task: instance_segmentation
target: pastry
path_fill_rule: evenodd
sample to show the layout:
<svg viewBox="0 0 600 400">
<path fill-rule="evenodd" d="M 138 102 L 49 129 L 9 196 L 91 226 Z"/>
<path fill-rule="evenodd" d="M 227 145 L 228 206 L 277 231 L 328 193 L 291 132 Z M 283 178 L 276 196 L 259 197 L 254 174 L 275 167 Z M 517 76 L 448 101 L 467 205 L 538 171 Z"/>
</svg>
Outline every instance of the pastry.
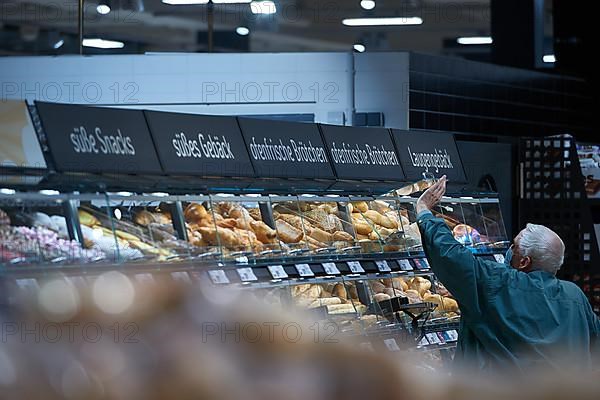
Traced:
<svg viewBox="0 0 600 400">
<path fill-rule="evenodd" d="M 391 298 L 388 294 L 382 293 L 378 293 L 373 296 L 373 300 L 376 302 L 384 301 L 386 300 L 390 300 Z"/>
<path fill-rule="evenodd" d="M 384 214 L 391 211 L 392 210 L 389 205 L 389 204 L 384 201 L 380 200 L 375 200 L 370 203 L 370 208 L 375 211 L 381 214 Z"/>
<path fill-rule="evenodd" d="M 374 223 L 390 229 L 398 229 L 398 223 L 383 215 L 373 210 L 368 210 L 363 213 L 364 217 L 369 219 Z"/>
<path fill-rule="evenodd" d="M 333 233 L 332 237 L 333 241 L 338 241 L 353 242 L 354 239 L 351 234 L 348 233 L 344 231 L 337 231 Z"/>
<path fill-rule="evenodd" d="M 348 296 L 346 289 L 343 283 L 337 283 L 334 287 L 332 291 L 332 295 L 339 298 L 346 299 Z"/>
<path fill-rule="evenodd" d="M 262 215 L 259 208 L 252 208 L 247 210 L 252 219 L 256 220 L 257 221 L 262 221 Z"/>
<path fill-rule="evenodd" d="M 304 227 L 304 225 L 301 217 L 291 214 L 279 214 L 278 219 L 281 219 L 295 228 L 301 231 L 303 231 Z"/>
<path fill-rule="evenodd" d="M 100 224 L 99 220 L 94 216 L 88 212 L 87 212 L 83 210 L 78 210 L 78 214 L 81 225 L 82 224 L 89 227 L 92 227 Z"/>
<path fill-rule="evenodd" d="M 382 293 L 383 291 L 386 287 L 384 284 L 378 281 L 371 281 L 370 284 L 372 291 L 376 293 Z"/>
<path fill-rule="evenodd" d="M 184 212 L 184 216 L 187 221 L 193 222 L 197 222 L 201 220 L 210 217 L 206 209 L 203 205 L 195 203 L 190 203 L 186 208 Z"/>
<path fill-rule="evenodd" d="M 409 289 L 404 292 L 407 297 L 408 297 L 409 301 L 410 304 L 419 303 L 423 302 L 422 301 L 422 299 L 418 292 L 415 290 Z"/>
<path fill-rule="evenodd" d="M 320 297 L 322 298 L 318 298 L 311 302 L 308 306 L 309 309 L 318 307 L 323 306 L 338 305 L 342 303 L 341 299 L 336 297 Z"/>
<path fill-rule="evenodd" d="M 405 292 L 404 292 L 399 289 L 391 288 L 385 288 L 383 291 L 384 294 L 386 294 L 391 297 L 406 296 Z"/>
<path fill-rule="evenodd" d="M 303 236 L 303 232 L 281 219 L 276 220 L 276 229 L 280 239 L 286 243 L 297 243 L 301 240 Z"/>
<path fill-rule="evenodd" d="M 411 289 L 415 290 L 420 294 L 418 295 L 423 296 L 431 287 L 431 282 L 427 279 L 420 277 L 415 277 L 408 282 L 408 286 L 410 290 Z"/>
<path fill-rule="evenodd" d="M 310 289 L 312 285 L 310 284 L 299 284 L 301 285 L 296 285 L 291 287 L 291 293 L 293 297 L 295 297 L 305 292 Z"/>
<path fill-rule="evenodd" d="M 257 239 L 261 242 L 265 244 L 275 244 L 277 241 L 277 232 L 265 223 L 260 221 L 251 220 L 249 224 L 251 229 L 256 235 Z"/>
<path fill-rule="evenodd" d="M 315 227 L 307 226 L 306 229 L 307 235 L 316 240 L 324 243 L 328 243 L 332 241 L 333 241 L 333 235 L 319 228 Z"/>
<path fill-rule="evenodd" d="M 368 205 L 366 201 L 360 201 L 358 202 L 352 202 L 353 208 L 354 208 L 353 212 L 363 212 L 363 213 L 369 210 L 369 209 Z"/>
<path fill-rule="evenodd" d="M 354 216 L 358 214 L 353 214 L 352 216 L 354 228 L 357 234 L 365 235 L 369 235 L 373 230 L 373 228 L 370 223 L 361 216 L 363 215 Z"/>
<path fill-rule="evenodd" d="M 329 246 L 325 243 L 319 241 L 309 236 L 307 236 L 304 238 L 311 249 L 316 249 L 328 247 Z"/>
<path fill-rule="evenodd" d="M 145 210 L 141 210 L 141 211 L 135 213 L 133 219 L 134 222 L 138 224 L 143 226 L 147 226 L 153 223 L 157 222 L 154 216 L 151 212 Z"/>
</svg>

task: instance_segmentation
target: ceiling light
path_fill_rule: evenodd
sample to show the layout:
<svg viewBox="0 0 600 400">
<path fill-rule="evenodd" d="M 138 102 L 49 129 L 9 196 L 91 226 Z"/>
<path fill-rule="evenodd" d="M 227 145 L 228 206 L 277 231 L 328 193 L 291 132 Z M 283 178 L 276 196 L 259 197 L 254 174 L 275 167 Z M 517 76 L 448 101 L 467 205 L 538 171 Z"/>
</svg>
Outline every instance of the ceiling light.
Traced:
<svg viewBox="0 0 600 400">
<path fill-rule="evenodd" d="M 457 43 L 463 45 L 474 45 L 489 44 L 493 43 L 493 41 L 492 37 L 486 36 L 482 36 L 484 37 L 461 37 L 457 39 Z"/>
<path fill-rule="evenodd" d="M 550 54 L 548 55 L 544 55 L 543 58 L 543 62 L 548 63 L 555 63 L 556 61 L 555 55 L 554 54 Z"/>
<path fill-rule="evenodd" d="M 366 49 L 366 47 L 362 44 L 354 44 L 353 46 L 354 50 L 361 53 L 365 51 Z"/>
<path fill-rule="evenodd" d="M 62 47 L 64 45 L 64 41 L 65 40 L 61 39 L 57 41 L 53 46 L 54 49 L 58 49 Z"/>
<path fill-rule="evenodd" d="M 241 36 L 247 36 L 250 32 L 250 31 L 247 27 L 241 26 L 240 26 L 236 28 L 236 33 Z"/>
<path fill-rule="evenodd" d="M 119 49 L 124 47 L 124 43 L 118 41 L 106 40 L 98 38 L 93 38 L 89 39 L 83 39 L 83 47 L 90 47 L 104 49 Z"/>
<path fill-rule="evenodd" d="M 254 14 L 267 14 L 265 15 L 277 13 L 276 12 L 276 6 L 274 2 L 269 0 L 265 0 L 267 1 L 253 1 L 250 3 L 251 11 Z"/>
<path fill-rule="evenodd" d="M 209 0 L 162 0 L 163 3 L 171 5 L 193 5 L 208 4 Z"/>
<path fill-rule="evenodd" d="M 374 9 L 376 5 L 374 0 L 361 0 L 360 5 L 363 9 L 367 10 L 371 10 Z"/>
<path fill-rule="evenodd" d="M 419 25 L 423 23 L 422 18 L 418 17 L 375 17 L 373 18 L 351 18 L 345 19 L 341 22 L 347 26 L 385 26 L 408 25 Z"/>
<path fill-rule="evenodd" d="M 100 1 L 96 8 L 97 12 L 102 15 L 106 15 L 110 13 L 111 12 L 111 8 L 107 1 L 106 0 L 104 1 Z"/>
</svg>

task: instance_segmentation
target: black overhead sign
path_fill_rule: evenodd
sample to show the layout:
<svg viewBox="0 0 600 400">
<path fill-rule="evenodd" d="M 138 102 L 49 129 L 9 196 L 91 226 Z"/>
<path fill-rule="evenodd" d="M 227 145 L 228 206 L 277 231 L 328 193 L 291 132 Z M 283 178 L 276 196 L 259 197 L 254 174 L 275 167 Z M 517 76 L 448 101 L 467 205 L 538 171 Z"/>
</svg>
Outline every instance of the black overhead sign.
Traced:
<svg viewBox="0 0 600 400">
<path fill-rule="evenodd" d="M 142 111 L 36 102 L 37 108 L 56 169 L 65 172 L 98 172 L 132 174 L 160 174 L 162 170 Z"/>
<path fill-rule="evenodd" d="M 425 131 L 405 131 L 392 129 L 392 133 L 404 172 L 408 181 L 415 181 L 423 179 L 423 172 L 432 174 L 436 177 L 446 175 L 451 182 L 462 183 L 466 183 L 466 178 L 453 134 L 449 133 Z"/>
<path fill-rule="evenodd" d="M 146 118 L 164 171 L 169 174 L 234 177 L 255 176 L 237 121 L 235 117 L 211 116 L 151 111 L 145 111 Z"/>
<path fill-rule="evenodd" d="M 338 179 L 404 181 L 404 176 L 389 130 L 381 128 L 351 127 L 328 125 L 321 125 L 323 136 L 331 158 Z"/>
<path fill-rule="evenodd" d="M 265 178 L 294 178 L 317 179 L 335 179 L 317 124 L 308 123 L 297 123 L 284 121 L 264 120 L 249 118 L 238 118 L 250 158 L 257 176 Z"/>
</svg>

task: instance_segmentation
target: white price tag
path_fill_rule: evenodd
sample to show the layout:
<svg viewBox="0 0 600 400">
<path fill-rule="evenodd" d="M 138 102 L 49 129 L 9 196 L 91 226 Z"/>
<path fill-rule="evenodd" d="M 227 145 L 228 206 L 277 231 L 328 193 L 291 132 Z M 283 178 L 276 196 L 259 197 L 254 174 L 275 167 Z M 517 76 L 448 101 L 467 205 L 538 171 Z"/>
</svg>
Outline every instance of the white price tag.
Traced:
<svg viewBox="0 0 600 400">
<path fill-rule="evenodd" d="M 389 351 L 400 351 L 400 349 L 397 343 L 394 338 L 390 338 L 388 339 L 384 339 L 384 342 Z"/>
<path fill-rule="evenodd" d="M 154 284 L 155 282 L 154 277 L 149 273 L 140 273 L 135 275 L 135 279 L 141 284 Z"/>
<path fill-rule="evenodd" d="M 381 272 L 391 272 L 391 269 L 386 260 L 379 260 L 375 262 L 380 273 Z"/>
<path fill-rule="evenodd" d="M 413 268 L 409 260 L 405 259 L 400 259 L 402 260 L 397 260 L 397 262 L 399 266 L 402 271 L 412 271 L 413 269 Z"/>
<path fill-rule="evenodd" d="M 34 290 L 40 289 L 36 279 L 34 278 L 25 278 L 23 279 L 16 279 L 16 282 L 20 289 L 29 290 L 33 289 Z"/>
<path fill-rule="evenodd" d="M 242 282 L 246 282 L 257 281 L 258 279 L 255 274 L 251 267 L 246 267 L 244 268 L 239 268 L 236 270 Z"/>
<path fill-rule="evenodd" d="M 440 344 L 441 342 L 436 333 L 428 333 L 427 335 L 426 333 L 427 340 L 432 344 Z"/>
<path fill-rule="evenodd" d="M 209 269 L 208 274 L 211 280 L 214 284 L 229 284 L 230 282 L 224 270 L 210 270 Z"/>
<path fill-rule="evenodd" d="M 188 284 L 192 283 L 190 276 L 184 271 L 178 271 L 176 272 L 172 272 L 171 275 L 174 280 L 180 282 Z"/>
<path fill-rule="evenodd" d="M 348 261 L 347 264 L 351 272 L 355 274 L 362 273 L 366 272 L 365 271 L 359 261 Z"/>
<path fill-rule="evenodd" d="M 458 332 L 455 330 L 448 330 L 450 331 L 446 331 L 447 336 L 450 338 L 449 341 L 457 341 L 458 339 Z"/>
<path fill-rule="evenodd" d="M 505 262 L 505 258 L 504 255 L 500 254 L 495 254 L 493 255 L 496 261 L 496 262 L 500 263 L 504 263 Z"/>
<path fill-rule="evenodd" d="M 426 337 L 423 337 L 419 343 L 418 342 L 418 346 L 425 346 L 429 345 L 429 343 Z"/>
<path fill-rule="evenodd" d="M 268 266 L 268 269 L 273 279 L 283 279 L 288 278 L 288 274 L 285 271 L 282 265 L 275 265 L 273 266 Z"/>
<path fill-rule="evenodd" d="M 322 263 L 322 265 L 326 274 L 329 275 L 338 275 L 341 273 L 340 272 L 335 263 L 331 262 L 327 263 Z"/>
<path fill-rule="evenodd" d="M 310 267 L 309 264 L 296 264 L 295 267 L 300 277 L 313 277 L 314 273 Z"/>
</svg>

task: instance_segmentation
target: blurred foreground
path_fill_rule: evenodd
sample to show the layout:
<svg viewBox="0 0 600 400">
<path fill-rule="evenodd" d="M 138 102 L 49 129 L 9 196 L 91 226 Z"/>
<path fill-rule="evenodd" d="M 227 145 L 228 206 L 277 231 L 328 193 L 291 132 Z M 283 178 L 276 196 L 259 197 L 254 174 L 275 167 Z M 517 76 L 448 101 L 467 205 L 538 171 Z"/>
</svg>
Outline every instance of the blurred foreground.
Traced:
<svg viewBox="0 0 600 400">
<path fill-rule="evenodd" d="M 583 400 L 600 398 L 600 373 L 590 376 L 569 373 L 571 366 L 566 364 L 562 374 L 533 371 L 511 377 L 478 377 L 477 372 L 465 374 L 428 371 L 420 367 L 419 353 L 386 352 L 378 353 L 363 348 L 351 339 L 325 329 L 303 315 L 277 313 L 242 291 L 210 287 L 184 288 L 169 280 L 161 281 L 157 279 L 141 284 L 118 272 L 108 272 L 95 279 L 91 285 L 66 279 L 60 276 L 49 277 L 28 294 L 9 296 L 11 303 L 0 316 L 2 335 L 0 346 L 0 399 L 258 399 L 409 399 L 413 400 L 480 399 L 572 399 Z"/>
</svg>

